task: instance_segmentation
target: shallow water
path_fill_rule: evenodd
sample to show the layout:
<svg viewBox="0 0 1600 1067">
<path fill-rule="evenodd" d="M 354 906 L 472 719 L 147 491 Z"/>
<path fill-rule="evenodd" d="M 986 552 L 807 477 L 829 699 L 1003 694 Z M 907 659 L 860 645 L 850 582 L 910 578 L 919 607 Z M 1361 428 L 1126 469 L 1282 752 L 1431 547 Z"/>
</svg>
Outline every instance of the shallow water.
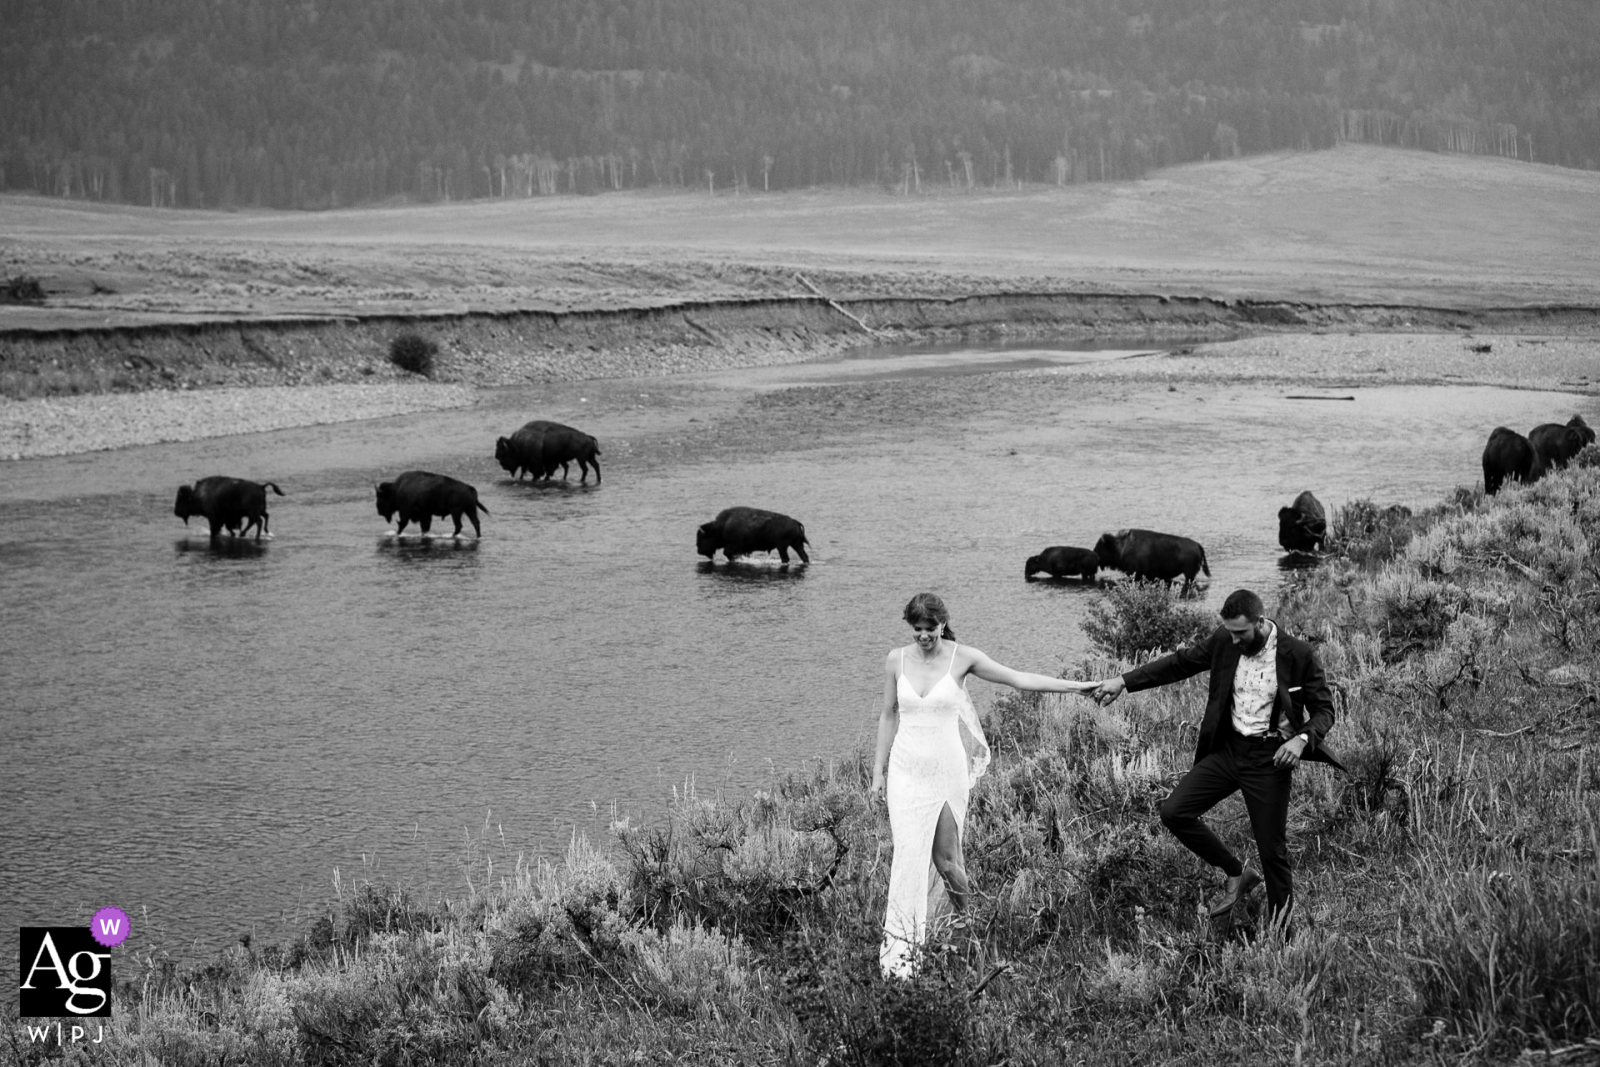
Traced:
<svg viewBox="0 0 1600 1067">
<path fill-rule="evenodd" d="M 278 938 L 341 890 L 367 877 L 404 883 L 426 897 L 484 878 L 483 856 L 556 855 L 575 829 L 601 839 L 612 811 L 645 820 L 691 778 L 700 792 L 746 790 L 807 759 L 838 759 L 871 742 L 885 650 L 907 639 L 900 607 L 923 588 L 946 596 L 958 635 L 1014 667 L 1052 671 L 1088 650 L 1078 626 L 1095 588 L 1022 578 L 1022 561 L 1048 544 L 1092 545 L 1101 531 L 1140 525 L 1193 536 L 1205 545 L 1214 577 L 1207 604 L 1243 584 L 1273 595 L 1284 575 L 1275 510 L 1308 487 L 1331 509 L 1357 497 L 1422 506 L 1473 480 L 1488 429 L 1598 413 L 1588 397 L 1480 388 L 1302 389 L 1079 381 L 1065 364 L 1124 355 L 1040 349 L 859 358 L 762 371 L 494 391 L 469 410 L 8 464 L 0 477 L 0 561 L 7 591 L 0 724 L 8 741 L 0 830 L 0 940 L 22 925 L 76 923 L 107 903 L 130 913 L 144 945 L 195 958 L 225 946 L 244 930 Z M 373 483 L 412 467 L 473 481 L 488 509 L 482 541 L 391 537 L 373 507 Z M 289 496 L 271 499 L 273 540 L 213 548 L 170 513 L 177 484 L 215 473 L 277 481 Z M 536 416 L 573 423 L 602 440 L 603 486 L 511 484 L 492 461 L 494 439 Z M 800 517 L 812 542 L 812 566 L 706 564 L 693 553 L 694 527 L 736 502 Z M 1353 396 L 1353 401 L 1287 401 L 1287 393 Z M 994 690 L 974 682 L 980 708 Z"/>
</svg>

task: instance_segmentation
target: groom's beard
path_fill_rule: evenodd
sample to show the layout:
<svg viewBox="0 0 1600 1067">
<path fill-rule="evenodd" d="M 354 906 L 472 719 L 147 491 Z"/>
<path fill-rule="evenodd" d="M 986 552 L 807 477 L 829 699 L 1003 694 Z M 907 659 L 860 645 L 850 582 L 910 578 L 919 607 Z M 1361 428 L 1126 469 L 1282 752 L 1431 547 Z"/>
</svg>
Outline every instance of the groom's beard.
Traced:
<svg viewBox="0 0 1600 1067">
<path fill-rule="evenodd" d="M 1265 647 L 1267 640 L 1266 634 L 1258 630 L 1253 638 L 1240 646 L 1241 654 L 1245 656 L 1254 656 L 1260 653 Z"/>
</svg>

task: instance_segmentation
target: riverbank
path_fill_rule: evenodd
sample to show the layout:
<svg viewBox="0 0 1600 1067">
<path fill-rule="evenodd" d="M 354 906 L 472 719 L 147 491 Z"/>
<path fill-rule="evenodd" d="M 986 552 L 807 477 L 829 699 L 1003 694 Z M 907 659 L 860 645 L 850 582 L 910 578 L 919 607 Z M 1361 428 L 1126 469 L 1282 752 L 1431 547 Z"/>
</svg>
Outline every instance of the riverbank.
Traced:
<svg viewBox="0 0 1600 1067">
<path fill-rule="evenodd" d="M 401 371 L 386 361 L 338 362 L 357 379 L 319 369 L 329 364 L 259 364 L 305 384 L 288 385 L 268 374 L 244 374 L 213 343 L 207 365 L 226 381 L 243 377 L 248 384 L 0 399 L 0 457 L 16 460 L 348 421 L 473 405 L 479 388 L 521 382 L 669 376 L 827 359 L 849 350 L 860 330 L 806 334 L 792 327 L 770 333 L 725 331 L 726 344 L 697 334 L 700 343 L 675 347 L 625 341 L 582 360 L 570 353 L 558 358 L 551 349 L 519 350 L 521 357 L 458 342 L 440 362 L 455 382 L 432 381 Z M 1422 384 L 1485 385 L 1600 395 L 1600 335 L 1472 331 L 1430 333 L 1345 331 L 1308 333 L 1276 332 L 1240 339 L 1165 346 L 1158 336 L 1145 334 L 1145 343 L 1160 350 L 1152 355 L 1049 370 L 1097 381 L 1277 382 L 1320 389 Z M 620 323 L 606 328 L 627 335 Z"/>
<path fill-rule="evenodd" d="M 1223 921 L 1204 917 L 1220 882 L 1159 827 L 1158 804 L 1192 759 L 1193 716 L 1206 691 L 1201 679 L 1131 696 L 1107 710 L 1067 697 L 1006 697 L 986 717 L 996 762 L 975 789 L 964 832 L 977 946 L 938 923 L 916 979 L 885 982 L 876 966 L 889 842 L 887 823 L 865 803 L 867 756 L 775 774 L 772 787 L 738 799 L 696 794 L 691 783 L 650 827 L 613 826 L 619 850 L 607 855 L 578 838 L 560 863 L 514 863 L 479 841 L 463 897 L 425 902 L 392 883 L 353 886 L 292 945 L 241 944 L 195 970 L 152 958 L 128 962 L 100 1054 L 253 1064 L 333 1061 L 797 1063 L 1218 1063 L 1589 1064 L 1600 1041 L 1590 1006 L 1600 999 L 1600 782 L 1594 757 L 1600 740 L 1592 547 L 1600 535 L 1600 455 L 1590 449 L 1584 466 L 1487 498 L 1466 489 L 1413 517 L 1350 504 L 1333 515 L 1333 555 L 1289 583 L 1270 611 L 1284 627 L 1312 638 L 1336 692 L 1338 720 L 1327 741 L 1349 770 L 1299 769 L 1288 821 L 1296 862 L 1297 935 L 1288 942 L 1264 926 L 1259 893 Z M 1106 619 L 1146 622 L 1189 605 L 1161 598 L 1107 598 Z M 1212 818 L 1230 843 L 1248 848 L 1243 807 L 1229 801 Z M 1128 666 L 1102 647 L 1067 673 L 1100 678 Z"/>
<path fill-rule="evenodd" d="M 1600 322 L 1592 255 L 1600 239 L 1600 175 L 1493 159 L 1345 145 L 1326 152 L 1279 154 L 1173 168 L 1137 182 L 895 194 L 867 189 L 711 196 L 658 191 L 293 213 L 177 211 L 38 197 L 0 196 L 0 278 L 36 278 L 42 303 L 0 306 L 0 458 L 33 456 L 328 421 L 464 401 L 464 393 L 432 390 L 388 361 L 390 343 L 412 331 L 439 345 L 432 381 L 462 389 L 706 372 L 826 359 L 865 345 L 1100 339 L 1174 354 L 1092 373 L 1172 376 L 1240 373 L 1330 383 L 1455 381 L 1583 391 L 1593 387 Z M 268 423 L 230 419 L 231 399 L 143 403 L 124 395 L 295 387 L 238 405 Z M 325 388 L 403 385 L 386 395 Z"/>
</svg>

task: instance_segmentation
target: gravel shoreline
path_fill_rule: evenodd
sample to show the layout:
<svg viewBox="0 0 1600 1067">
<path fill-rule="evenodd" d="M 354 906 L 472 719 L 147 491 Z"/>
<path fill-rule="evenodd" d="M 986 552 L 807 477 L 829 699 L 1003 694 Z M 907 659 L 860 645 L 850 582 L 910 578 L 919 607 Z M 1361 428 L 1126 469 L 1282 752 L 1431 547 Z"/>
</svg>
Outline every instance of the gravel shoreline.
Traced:
<svg viewBox="0 0 1600 1067">
<path fill-rule="evenodd" d="M 1231 341 L 1181 346 L 1160 356 L 1082 365 L 1058 371 L 1095 379 L 1283 382 L 1348 387 L 1407 384 L 1481 385 L 1566 392 L 1589 397 L 1600 396 L 1600 337 L 1474 333 L 1399 334 L 1359 333 L 1272 334 Z M 237 387 L 100 394 L 0 401 L 0 458 L 17 460 L 351 421 L 471 406 L 478 395 L 473 384 L 435 383 L 418 379 L 402 381 Z M 671 376 L 672 370 L 643 361 L 634 369 L 639 377 Z M 744 353 L 728 362 L 758 365 L 771 360 Z"/>
<path fill-rule="evenodd" d="M 73 454 L 165 442 L 180 442 L 469 406 L 477 399 L 472 386 L 421 382 L 242 387 L 195 390 L 105 394 L 0 401 L 0 456 L 13 460 Z"/>
</svg>

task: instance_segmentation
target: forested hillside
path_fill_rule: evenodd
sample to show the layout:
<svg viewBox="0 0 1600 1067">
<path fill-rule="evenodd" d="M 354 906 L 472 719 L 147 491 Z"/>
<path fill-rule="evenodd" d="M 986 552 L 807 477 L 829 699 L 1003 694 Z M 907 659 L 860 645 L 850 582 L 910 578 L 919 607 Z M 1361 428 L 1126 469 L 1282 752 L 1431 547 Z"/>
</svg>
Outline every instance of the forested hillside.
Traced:
<svg viewBox="0 0 1600 1067">
<path fill-rule="evenodd" d="M 1325 147 L 1342 138 L 1499 155 L 1575 167 L 1600 167 L 1600 4 L 1587 0 L 676 0 L 0 0 L 0 188 L 159 205 L 325 207 L 400 197 L 423 200 L 584 193 L 651 185 L 697 185 L 712 191 L 871 183 L 903 188 L 1126 179 L 1167 164 L 1276 149 Z"/>
</svg>

